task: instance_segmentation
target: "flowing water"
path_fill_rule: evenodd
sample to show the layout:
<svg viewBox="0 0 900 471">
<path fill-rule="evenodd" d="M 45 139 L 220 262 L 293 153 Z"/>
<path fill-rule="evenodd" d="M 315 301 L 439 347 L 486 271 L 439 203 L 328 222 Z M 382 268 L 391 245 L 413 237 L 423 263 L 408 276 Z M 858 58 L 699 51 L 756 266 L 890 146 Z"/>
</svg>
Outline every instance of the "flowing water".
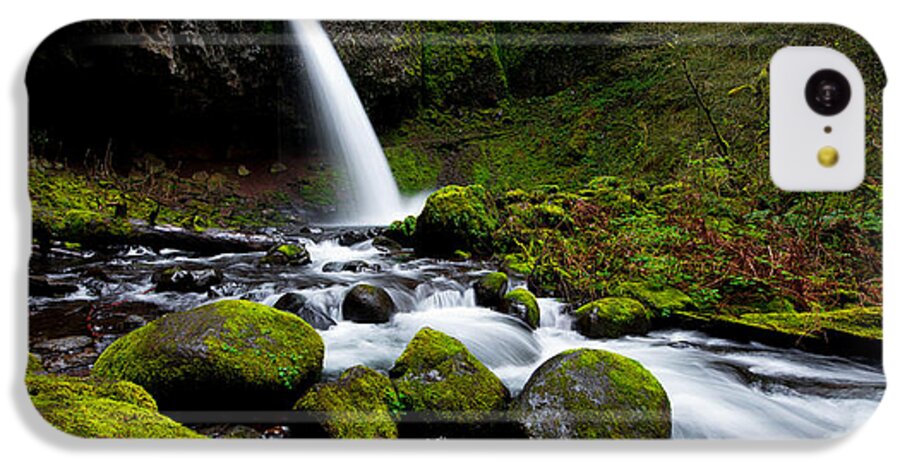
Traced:
<svg viewBox="0 0 900 471">
<path fill-rule="evenodd" d="M 493 267 L 479 262 L 456 262 L 413 258 L 410 253 L 389 254 L 374 248 L 370 240 L 348 247 L 337 244 L 338 229 L 330 228 L 312 239 L 295 236 L 289 239 L 306 244 L 314 262 L 304 267 L 262 267 L 255 264 L 261 253 L 199 257 L 183 252 L 134 248 L 112 255 L 55 251 L 51 260 L 34 268 L 57 281 L 78 283 L 79 290 L 62 298 L 31 298 L 30 347 L 47 350 L 46 340 L 77 336 L 89 345 L 45 355 L 46 362 L 61 372 L 86 373 L 98 353 L 116 338 L 136 326 L 135 321 L 149 321 L 163 313 L 190 308 L 220 299 L 243 298 L 271 305 L 286 292 L 302 293 L 313 307 L 338 322 L 334 327 L 320 332 L 326 347 L 325 376 L 332 379 L 351 366 L 362 363 L 385 373 L 417 331 L 427 325 L 459 339 L 516 394 L 541 362 L 564 350 L 579 347 L 608 349 L 638 360 L 659 379 L 672 401 L 675 438 L 734 437 L 746 438 L 829 437 L 850 430 L 867 418 L 875 409 L 886 384 L 880 367 L 854 360 L 726 340 L 687 330 L 658 331 L 646 336 L 601 341 L 587 339 L 571 329 L 565 305 L 553 299 L 540 299 L 541 325 L 532 332 L 516 319 L 475 305 L 470 283 Z M 386 288 L 401 311 L 389 324 L 375 325 L 344 322 L 339 308 L 345 292 L 361 281 Z M 205 294 L 155 293 L 150 277 L 155 270 L 176 264 L 188 269 L 219 268 L 224 274 L 224 282 Z M 326 262 L 355 260 L 380 265 L 380 273 L 322 272 Z"/>
<path fill-rule="evenodd" d="M 326 151 L 332 156 L 337 157 L 350 180 L 349 187 L 353 201 L 351 207 L 343 208 L 343 223 L 362 224 L 386 224 L 411 214 L 418 214 L 424 203 L 424 196 L 405 198 L 401 196 L 379 142 L 363 106 L 339 57 L 325 31 L 317 21 L 306 20 L 291 22 L 298 49 L 302 55 L 315 109 L 311 116 L 318 117 L 317 130 Z"/>
</svg>

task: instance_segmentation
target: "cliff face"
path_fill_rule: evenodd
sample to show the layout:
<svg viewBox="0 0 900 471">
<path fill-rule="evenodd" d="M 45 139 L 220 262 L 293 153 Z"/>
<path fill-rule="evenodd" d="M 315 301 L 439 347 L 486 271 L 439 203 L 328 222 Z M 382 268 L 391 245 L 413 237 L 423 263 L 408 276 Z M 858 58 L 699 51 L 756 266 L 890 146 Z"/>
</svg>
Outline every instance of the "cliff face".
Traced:
<svg viewBox="0 0 900 471">
<path fill-rule="evenodd" d="M 281 158 L 286 155 L 306 155 L 315 145 L 312 132 L 315 116 L 309 113 L 302 58 L 298 58 L 288 22 L 232 21 L 101 21 L 80 22 L 60 29 L 45 40 L 34 54 L 27 73 L 32 141 L 44 157 L 68 160 L 113 157 L 116 164 L 127 168 L 128 160 L 149 153 L 168 161 L 191 160 L 234 161 Z M 600 58 L 579 49 L 576 34 L 609 30 L 615 25 L 412 22 L 354 22 L 324 23 L 376 128 L 383 133 L 425 109 L 447 114 L 458 108 L 493 107 L 504 97 L 549 94 L 596 70 Z"/>
<path fill-rule="evenodd" d="M 301 67 L 283 23 L 263 22 L 157 21 L 91 21 L 66 26 L 48 37 L 34 53 L 26 77 L 29 94 L 31 132 L 42 133 L 39 140 L 50 146 L 46 153 L 52 158 L 56 152 L 70 155 L 103 154 L 110 145 L 121 160 L 149 151 L 163 158 L 238 159 L 242 157 L 269 157 L 302 149 L 309 139 L 305 89 L 299 81 Z"/>
</svg>

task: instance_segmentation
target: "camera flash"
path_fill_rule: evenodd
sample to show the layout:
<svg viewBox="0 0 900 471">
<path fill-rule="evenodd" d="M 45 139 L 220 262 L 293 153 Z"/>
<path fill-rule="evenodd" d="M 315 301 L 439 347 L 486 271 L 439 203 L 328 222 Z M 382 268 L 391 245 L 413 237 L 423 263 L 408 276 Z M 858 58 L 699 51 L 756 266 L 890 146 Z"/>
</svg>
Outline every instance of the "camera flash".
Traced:
<svg viewBox="0 0 900 471">
<path fill-rule="evenodd" d="M 839 155 L 838 151 L 834 147 L 828 146 L 823 146 L 818 152 L 817 156 L 819 164 L 824 167 L 829 168 L 833 167 L 837 164 L 839 159 Z"/>
</svg>

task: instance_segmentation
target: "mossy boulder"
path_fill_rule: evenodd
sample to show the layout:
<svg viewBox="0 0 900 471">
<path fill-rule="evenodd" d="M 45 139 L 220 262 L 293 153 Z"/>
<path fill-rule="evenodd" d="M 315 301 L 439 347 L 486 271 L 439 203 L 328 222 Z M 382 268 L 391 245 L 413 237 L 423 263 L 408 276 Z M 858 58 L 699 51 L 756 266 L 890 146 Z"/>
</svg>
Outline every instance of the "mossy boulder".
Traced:
<svg viewBox="0 0 900 471">
<path fill-rule="evenodd" d="M 691 298 L 681 291 L 672 287 L 663 285 L 657 285 L 647 282 L 627 282 L 622 284 L 613 290 L 613 295 L 636 299 L 640 301 L 655 313 L 663 315 L 668 315 L 677 311 L 691 311 L 696 308 Z"/>
<path fill-rule="evenodd" d="M 392 418 L 391 409 L 399 406 L 398 399 L 390 380 L 385 376 L 365 366 L 355 366 L 345 371 L 337 381 L 316 385 L 295 403 L 294 409 L 314 413 L 324 435 L 333 438 L 397 438 L 397 427 Z"/>
<path fill-rule="evenodd" d="M 575 349 L 563 352 L 546 361 L 530 377 L 514 406 L 514 412 L 524 433 L 531 438 L 670 438 L 672 427 L 670 402 L 665 391 L 656 378 L 637 361 L 608 351 L 589 349 Z"/>
<path fill-rule="evenodd" d="M 429 196 L 421 213 L 417 219 L 414 239 L 417 251 L 423 255 L 448 257 L 458 250 L 484 255 L 492 252 L 492 235 L 498 225 L 494 209 L 485 189 L 481 185 L 463 186 L 450 185 L 442 188 Z"/>
<path fill-rule="evenodd" d="M 496 420 L 498 414 L 505 410 L 510 397 L 509 391 L 496 375 L 475 358 L 461 342 L 443 333 L 426 327 L 416 334 L 390 370 L 390 375 L 402 407 L 401 434 L 405 436 L 446 437 L 496 436 L 501 425 Z"/>
<path fill-rule="evenodd" d="M 94 375 L 114 379 L 131 381 L 144 387 L 153 395 L 164 410 L 247 410 L 289 408 L 299 395 L 320 378 L 325 347 L 315 330 L 295 315 L 260 304 L 247 301 L 226 300 L 178 313 L 168 314 L 116 340 L 100 356 L 93 369 Z"/>
<path fill-rule="evenodd" d="M 392 298 L 385 289 L 366 284 L 358 284 L 349 290 L 343 299 L 341 307 L 344 320 L 360 323 L 385 323 L 390 321 L 393 315 L 397 312 L 397 308 Z"/>
<path fill-rule="evenodd" d="M 639 302 L 633 299 L 612 297 L 598 300 L 579 307 L 574 313 L 576 330 L 586 337 L 593 338 L 616 338 L 625 335 L 639 335 L 646 334 L 650 327 L 650 312 Z"/>
<path fill-rule="evenodd" d="M 311 258 L 305 246 L 292 244 L 279 244 L 269 249 L 265 256 L 260 259 L 260 263 L 269 265 L 300 266 L 311 263 Z"/>
<path fill-rule="evenodd" d="M 404 219 L 392 222 L 382 235 L 397 242 L 406 247 L 412 247 L 414 242 L 414 235 L 416 227 L 416 216 L 409 216 Z"/>
<path fill-rule="evenodd" d="M 27 375 L 26 387 L 35 407 L 46 421 L 63 432 L 86 438 L 202 438 L 204 437 L 159 413 L 155 402 L 148 392 L 136 384 L 125 381 L 112 381 L 95 378 L 82 378 L 47 375 Z"/>
<path fill-rule="evenodd" d="M 509 292 L 503 297 L 502 304 L 502 311 L 521 320 L 531 328 L 535 329 L 540 326 L 540 311 L 539 306 L 535 297 L 532 293 L 523 288 L 518 288 Z"/>
<path fill-rule="evenodd" d="M 476 281 L 473 287 L 474 288 L 475 300 L 477 305 L 489 308 L 497 308 L 501 306 L 509 285 L 508 277 L 505 273 L 499 272 L 492 272 L 483 276 Z"/>
</svg>

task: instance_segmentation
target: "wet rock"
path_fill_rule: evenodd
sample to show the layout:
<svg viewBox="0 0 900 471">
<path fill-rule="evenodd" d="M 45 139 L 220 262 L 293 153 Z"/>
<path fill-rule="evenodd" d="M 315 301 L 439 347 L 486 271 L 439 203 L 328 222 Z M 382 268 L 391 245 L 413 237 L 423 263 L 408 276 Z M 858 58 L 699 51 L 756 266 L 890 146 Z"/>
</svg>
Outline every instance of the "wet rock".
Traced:
<svg viewBox="0 0 900 471">
<path fill-rule="evenodd" d="M 49 280 L 46 276 L 38 275 L 31 275 L 29 278 L 29 296 L 36 297 L 51 297 L 62 296 L 78 291 L 78 286 L 75 284 Z"/>
<path fill-rule="evenodd" d="M 311 259 L 308 251 L 303 245 L 287 244 L 280 244 L 270 248 L 265 256 L 260 259 L 260 263 L 272 265 L 295 266 L 301 266 L 311 263 Z"/>
<path fill-rule="evenodd" d="M 164 410 L 271 410 L 290 407 L 300 394 L 320 378 L 324 354 L 324 344 L 314 329 L 293 315 L 261 304 L 245 301 L 226 300 L 202 306 L 188 311 L 168 314 L 139 329 L 122 336 L 105 349 L 93 368 L 93 375 L 105 378 L 131 381 L 145 388 Z"/>
<path fill-rule="evenodd" d="M 394 240 L 384 236 L 376 236 L 373 240 L 373 246 L 378 249 L 383 251 L 390 252 L 398 252 L 403 250 L 402 245 Z"/>
<path fill-rule="evenodd" d="M 222 273 L 217 269 L 185 270 L 178 266 L 168 268 L 158 271 L 153 275 L 152 281 L 157 284 L 155 288 L 157 292 L 187 292 L 204 293 L 210 290 L 214 286 L 222 282 Z"/>
<path fill-rule="evenodd" d="M 672 428 L 670 403 L 666 393 L 656 378 L 637 361 L 604 350 L 576 349 L 563 352 L 546 361 L 531 376 L 513 406 L 513 412 L 525 434 L 532 438 L 670 438 Z"/>
<path fill-rule="evenodd" d="M 45 355 L 44 366 L 48 372 L 78 376 L 85 376 L 89 374 L 91 365 L 95 363 L 99 356 L 97 352 L 92 349 L 81 350 L 73 353 L 53 355 L 49 354 Z"/>
<path fill-rule="evenodd" d="M 255 429 L 251 427 L 244 425 L 217 424 L 208 426 L 198 427 L 197 432 L 207 437 L 217 439 L 258 439 L 263 438 L 263 434 Z"/>
<path fill-rule="evenodd" d="M 528 291 L 522 288 L 517 288 L 507 293 L 503 298 L 501 304 L 501 310 L 505 313 L 513 316 L 521 320 L 532 329 L 536 329 L 540 324 L 540 308 L 534 295 Z"/>
<path fill-rule="evenodd" d="M 651 313 L 638 301 L 627 298 L 603 298 L 580 307 L 574 313 L 576 330 L 583 335 L 590 338 L 616 338 L 625 335 L 639 335 L 646 334 L 650 328 Z"/>
<path fill-rule="evenodd" d="M 366 284 L 355 285 L 346 295 L 342 303 L 342 313 L 345 320 L 361 323 L 385 323 L 390 321 L 397 308 L 393 300 L 387 292 L 382 288 Z"/>
<path fill-rule="evenodd" d="M 132 314 L 127 316 L 123 321 L 123 329 L 130 331 L 142 327 L 148 323 L 142 316 Z"/>
<path fill-rule="evenodd" d="M 328 262 L 322 267 L 322 271 L 326 273 L 333 272 L 350 271 L 348 272 L 361 273 L 366 272 L 375 273 L 383 271 L 381 265 L 377 264 L 371 264 L 365 261 L 359 260 L 353 260 L 355 261 L 343 262 Z"/>
<path fill-rule="evenodd" d="M 441 332 L 425 327 L 415 335 L 389 372 L 400 402 L 406 414 L 401 422 L 401 435 L 419 437 L 457 437 L 504 436 L 496 419 L 505 410 L 510 397 L 509 391 L 499 378 L 470 353 L 460 341 Z"/>
<path fill-rule="evenodd" d="M 286 293 L 279 298 L 272 307 L 277 309 L 295 314 L 305 321 L 317 330 L 326 330 L 337 324 L 331 318 L 308 305 L 306 297 L 298 293 Z"/>
<path fill-rule="evenodd" d="M 333 438 L 397 438 L 397 427 L 391 416 L 391 407 L 396 407 L 398 397 L 389 379 L 383 375 L 367 367 L 359 365 L 344 371 L 338 380 L 316 385 L 295 403 L 294 409 L 316 413 L 317 429 L 310 432 Z"/>
<path fill-rule="evenodd" d="M 509 285 L 507 274 L 500 272 L 493 272 L 483 276 L 476 281 L 474 285 L 475 300 L 477 305 L 489 308 L 496 308 L 500 307 Z"/>
<path fill-rule="evenodd" d="M 93 339 L 88 336 L 69 336 L 61 338 L 48 340 L 33 345 L 32 350 L 41 354 L 64 354 L 71 353 L 83 350 L 93 344 Z"/>
<path fill-rule="evenodd" d="M 108 274 L 103 268 L 97 266 L 93 266 L 86 269 L 82 274 L 86 277 L 94 278 L 96 280 L 104 282 L 110 282 L 111 280 Z"/>
<path fill-rule="evenodd" d="M 368 234 L 360 231 L 354 230 L 348 230 L 341 233 L 338 237 L 338 241 L 339 245 L 344 246 L 351 246 L 365 241 L 370 238 Z"/>
</svg>

